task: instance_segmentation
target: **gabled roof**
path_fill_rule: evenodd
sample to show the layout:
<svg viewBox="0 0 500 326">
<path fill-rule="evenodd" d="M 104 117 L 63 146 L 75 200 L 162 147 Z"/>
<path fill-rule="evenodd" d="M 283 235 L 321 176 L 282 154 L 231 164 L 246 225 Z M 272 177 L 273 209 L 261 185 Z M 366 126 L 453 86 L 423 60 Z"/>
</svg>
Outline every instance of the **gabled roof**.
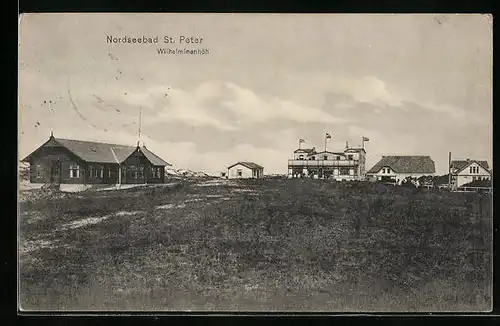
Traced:
<svg viewBox="0 0 500 326">
<path fill-rule="evenodd" d="M 263 167 L 253 162 L 238 162 L 228 167 L 228 169 L 229 169 L 237 165 L 241 165 L 253 170 L 254 169 L 263 169 Z"/>
<path fill-rule="evenodd" d="M 370 169 L 367 173 L 376 173 L 380 171 L 383 167 L 390 167 L 394 172 L 399 173 L 435 173 L 435 165 L 433 161 L 430 156 L 383 156 L 381 160 Z"/>
<path fill-rule="evenodd" d="M 88 162 L 103 163 L 120 163 L 124 161 L 134 152 L 137 147 L 115 144 L 84 141 L 58 138 L 54 138 L 55 141 L 83 160 Z"/>
<path fill-rule="evenodd" d="M 148 149 L 144 146 L 140 148 L 142 152 L 151 163 L 156 166 L 170 166 L 171 164 L 165 161 L 155 154 Z"/>
<path fill-rule="evenodd" d="M 491 173 L 489 169 L 489 166 L 487 161 L 475 160 L 452 160 L 450 166 L 450 168 L 455 169 L 457 169 L 457 173 L 463 170 L 473 163 L 475 163 L 479 165 L 489 172 Z"/>
<path fill-rule="evenodd" d="M 310 154 L 315 152 L 315 148 L 306 149 L 302 148 L 300 149 L 298 149 L 293 152 L 296 153 L 301 152 L 305 152 L 309 154 Z"/>
<path fill-rule="evenodd" d="M 346 149 L 345 148 L 345 152 L 355 152 L 364 151 L 366 153 L 365 149 L 363 148 L 357 148 L 351 147 Z"/>
<path fill-rule="evenodd" d="M 96 163 L 123 163 L 138 147 L 115 144 L 96 142 L 76 140 L 57 138 L 51 138 L 50 140 L 54 141 L 67 149 L 72 153 L 84 161 Z M 153 165 L 160 166 L 171 165 L 166 162 L 150 151 L 143 146 L 139 149 Z M 30 154 L 25 160 L 32 155 Z"/>
</svg>

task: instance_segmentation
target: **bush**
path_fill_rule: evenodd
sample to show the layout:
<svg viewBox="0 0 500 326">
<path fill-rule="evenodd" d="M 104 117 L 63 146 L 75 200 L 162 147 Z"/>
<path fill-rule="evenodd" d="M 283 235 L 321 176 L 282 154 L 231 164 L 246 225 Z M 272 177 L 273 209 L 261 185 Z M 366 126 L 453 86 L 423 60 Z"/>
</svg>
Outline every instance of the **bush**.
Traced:
<svg viewBox="0 0 500 326">
<path fill-rule="evenodd" d="M 462 187 L 491 187 L 492 185 L 491 180 L 476 180 L 471 182 L 470 182 L 461 186 Z"/>
</svg>

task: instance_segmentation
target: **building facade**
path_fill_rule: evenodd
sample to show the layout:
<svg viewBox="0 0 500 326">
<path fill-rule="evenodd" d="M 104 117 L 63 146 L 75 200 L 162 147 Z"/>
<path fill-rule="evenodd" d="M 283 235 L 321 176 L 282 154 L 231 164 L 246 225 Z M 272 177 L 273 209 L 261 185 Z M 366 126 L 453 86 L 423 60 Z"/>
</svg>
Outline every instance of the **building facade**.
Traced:
<svg viewBox="0 0 500 326">
<path fill-rule="evenodd" d="M 382 159 L 373 166 L 366 174 L 368 180 L 373 181 L 378 181 L 400 183 L 407 177 L 418 178 L 424 176 L 433 176 L 435 173 L 435 164 L 430 156 L 382 156 Z"/>
<path fill-rule="evenodd" d="M 264 168 L 261 166 L 253 162 L 238 162 L 228 167 L 227 175 L 223 175 L 229 179 L 238 179 L 259 178 L 263 178 L 263 172 Z"/>
<path fill-rule="evenodd" d="M 130 146 L 56 138 L 51 135 L 48 141 L 39 147 L 21 161 L 30 163 L 30 182 L 48 184 L 132 184 L 163 183 L 165 179 L 165 166 L 171 165 L 164 161 L 144 146 Z"/>
<path fill-rule="evenodd" d="M 362 148 L 346 148 L 343 152 L 319 151 L 314 147 L 310 149 L 298 149 L 294 151 L 293 158 L 288 160 L 288 178 L 302 178 L 307 177 L 311 178 L 334 179 L 339 181 L 346 180 L 364 180 L 365 176 L 365 169 L 366 151 Z"/>
<path fill-rule="evenodd" d="M 474 181 L 485 180 L 491 180 L 491 172 L 488 165 L 487 161 L 483 161 L 467 159 L 465 160 L 453 160 L 450 165 L 451 183 L 452 187 L 459 187 L 463 185 Z"/>
</svg>

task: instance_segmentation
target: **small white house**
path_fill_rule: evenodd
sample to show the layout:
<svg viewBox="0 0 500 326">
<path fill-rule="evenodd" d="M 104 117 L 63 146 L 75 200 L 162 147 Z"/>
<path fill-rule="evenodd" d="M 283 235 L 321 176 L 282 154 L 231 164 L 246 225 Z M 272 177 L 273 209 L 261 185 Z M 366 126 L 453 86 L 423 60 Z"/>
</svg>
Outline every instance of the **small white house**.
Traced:
<svg viewBox="0 0 500 326">
<path fill-rule="evenodd" d="M 430 156 L 383 156 L 382 159 L 369 170 L 366 175 L 369 180 L 376 181 L 383 181 L 399 183 L 408 177 L 418 178 L 424 176 L 431 176 L 435 174 L 435 164 Z"/>
<path fill-rule="evenodd" d="M 263 175 L 263 167 L 255 163 L 251 162 L 238 162 L 228 167 L 228 171 L 226 177 L 229 179 L 258 178 L 261 178 Z"/>
<path fill-rule="evenodd" d="M 454 160 L 451 162 L 450 169 L 452 185 L 455 187 L 459 187 L 463 185 L 474 181 L 483 180 L 491 180 L 491 173 L 487 161 L 482 161 L 466 159 L 467 160 Z"/>
</svg>

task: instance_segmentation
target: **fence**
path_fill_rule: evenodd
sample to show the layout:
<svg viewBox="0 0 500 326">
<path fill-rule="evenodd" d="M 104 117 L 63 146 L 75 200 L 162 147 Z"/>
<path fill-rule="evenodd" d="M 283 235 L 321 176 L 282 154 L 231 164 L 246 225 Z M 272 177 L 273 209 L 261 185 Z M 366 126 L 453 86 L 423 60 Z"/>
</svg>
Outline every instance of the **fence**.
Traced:
<svg viewBox="0 0 500 326">
<path fill-rule="evenodd" d="M 458 188 L 451 191 L 458 192 L 485 192 L 489 193 L 493 191 L 492 187 L 458 187 Z"/>
<path fill-rule="evenodd" d="M 452 188 L 451 191 L 454 192 L 484 192 L 489 193 L 493 191 L 492 187 L 460 187 L 456 188 Z M 428 189 L 433 189 L 437 188 L 442 189 L 449 189 L 449 185 L 441 185 L 437 186 L 429 185 L 421 185 L 420 187 Z"/>
</svg>

